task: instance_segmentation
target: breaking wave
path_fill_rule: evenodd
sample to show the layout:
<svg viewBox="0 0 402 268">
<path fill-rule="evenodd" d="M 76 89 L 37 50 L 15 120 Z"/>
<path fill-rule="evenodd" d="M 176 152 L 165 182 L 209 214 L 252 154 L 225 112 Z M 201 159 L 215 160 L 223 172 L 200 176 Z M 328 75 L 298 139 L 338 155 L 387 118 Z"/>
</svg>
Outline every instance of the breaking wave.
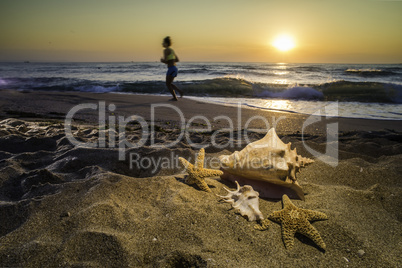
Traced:
<svg viewBox="0 0 402 268">
<path fill-rule="evenodd" d="M 232 78 L 215 78 L 210 79 L 195 81 L 178 82 L 177 85 L 183 89 L 187 95 L 200 96 L 231 97 L 250 97 L 282 99 L 305 100 L 341 101 L 352 102 L 393 103 L 402 103 L 402 85 L 390 83 L 337 81 L 321 84 L 309 84 L 291 85 L 260 83 L 255 83 L 244 79 Z M 151 81 L 123 82 L 117 83 L 109 81 L 72 80 L 60 77 L 52 78 L 25 78 L 1 80 L 0 88 L 11 89 L 28 90 L 76 91 L 101 93 L 116 92 L 157 94 L 165 94 L 169 93 L 164 82 L 160 81 Z"/>
<path fill-rule="evenodd" d="M 389 76 L 395 75 L 399 74 L 390 70 L 374 69 L 366 68 L 368 69 L 349 69 L 345 70 L 345 73 L 349 75 L 355 75 L 365 77 L 370 77 Z"/>
<path fill-rule="evenodd" d="M 226 78 L 213 79 L 193 82 L 178 83 L 189 95 L 204 96 L 235 97 L 248 97 L 271 98 L 282 99 L 305 100 L 343 101 L 350 102 L 394 103 L 402 103 L 402 85 L 399 85 L 390 83 L 337 81 L 328 83 L 312 85 L 289 85 L 275 84 L 253 83 L 244 79 Z"/>
</svg>

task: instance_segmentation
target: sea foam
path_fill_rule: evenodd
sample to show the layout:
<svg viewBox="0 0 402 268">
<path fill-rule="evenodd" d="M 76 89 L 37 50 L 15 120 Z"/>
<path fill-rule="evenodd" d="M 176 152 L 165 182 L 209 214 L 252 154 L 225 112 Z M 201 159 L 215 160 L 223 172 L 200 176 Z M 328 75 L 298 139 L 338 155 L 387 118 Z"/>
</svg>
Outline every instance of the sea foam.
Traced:
<svg viewBox="0 0 402 268">
<path fill-rule="evenodd" d="M 267 90 L 260 93 L 255 96 L 269 98 L 295 99 L 304 100 L 319 100 L 324 99 L 324 94 L 321 92 L 315 89 L 310 87 L 299 86 L 295 86 L 286 89 L 280 92 L 272 92 Z"/>
</svg>

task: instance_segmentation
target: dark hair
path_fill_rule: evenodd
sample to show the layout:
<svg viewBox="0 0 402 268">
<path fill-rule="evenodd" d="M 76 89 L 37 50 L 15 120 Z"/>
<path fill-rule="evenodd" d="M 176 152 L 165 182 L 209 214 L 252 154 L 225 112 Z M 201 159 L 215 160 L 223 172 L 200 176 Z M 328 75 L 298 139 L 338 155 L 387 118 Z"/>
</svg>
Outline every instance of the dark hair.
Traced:
<svg viewBox="0 0 402 268">
<path fill-rule="evenodd" d="M 168 36 L 164 38 L 163 41 L 169 46 L 171 46 L 171 41 L 170 36 Z"/>
</svg>

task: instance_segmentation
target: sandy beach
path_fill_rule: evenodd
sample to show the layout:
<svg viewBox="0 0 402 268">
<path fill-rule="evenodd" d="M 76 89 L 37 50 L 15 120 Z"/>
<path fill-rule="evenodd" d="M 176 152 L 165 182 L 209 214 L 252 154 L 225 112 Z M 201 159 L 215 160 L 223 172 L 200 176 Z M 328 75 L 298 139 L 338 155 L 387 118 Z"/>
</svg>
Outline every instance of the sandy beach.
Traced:
<svg viewBox="0 0 402 268">
<path fill-rule="evenodd" d="M 310 125 L 305 125 L 308 115 L 238 108 L 204 103 L 184 98 L 176 102 L 168 101 L 169 97 L 148 95 L 0 90 L 0 267 L 345 267 L 401 267 L 402 233 L 402 122 L 395 120 L 376 120 L 314 117 Z M 186 171 L 181 165 L 157 165 L 150 163 L 146 169 L 132 162 L 132 154 L 138 159 L 167 159 L 173 164 L 181 156 L 193 163 L 198 150 L 193 144 L 205 147 L 206 157 L 211 159 L 243 149 L 248 143 L 262 138 L 267 130 L 263 117 L 285 143 L 290 142 L 301 156 L 315 158 L 306 146 L 324 154 L 327 147 L 327 129 L 330 124 L 337 124 L 339 159 L 337 167 L 318 160 L 301 170 L 296 177 L 305 193 L 305 201 L 291 200 L 296 206 L 325 213 L 329 220 L 312 222 L 326 244 L 326 251 L 322 250 L 306 237 L 296 233 L 293 250 L 286 250 L 281 237 L 281 226 L 273 221 L 267 231 L 254 230 L 255 222 L 249 222 L 216 196 L 227 194 L 223 187 L 235 189 L 235 185 L 218 177 L 205 179 L 213 193 L 207 193 L 185 183 Z M 140 141 L 145 128 L 151 131 L 153 140 L 148 140 L 139 148 L 124 148 L 123 161 L 119 144 L 122 131 L 115 128 L 115 145 L 111 145 L 110 131 L 106 136 L 107 146 L 90 148 L 74 146 L 66 136 L 65 119 L 73 107 L 82 104 L 91 105 L 97 109 L 84 108 L 73 114 L 71 131 L 77 141 L 84 143 L 97 142 L 104 128 L 111 128 L 111 119 L 117 122 L 131 116 L 139 116 L 144 124 L 128 123 L 124 127 L 126 139 L 133 143 Z M 281 200 L 260 198 L 260 209 L 264 217 L 283 208 Z M 189 133 L 173 146 L 169 146 L 183 131 L 183 122 Z M 106 125 L 99 121 L 102 104 L 105 108 Z M 231 128 L 230 121 L 215 116 L 225 116 L 232 120 L 234 132 L 218 131 Z M 206 161 L 207 168 L 214 168 L 213 163 Z M 222 147 L 205 146 L 214 142 Z M 152 142 L 158 144 L 160 148 L 152 146 Z M 206 121 L 212 122 L 210 129 Z"/>
</svg>

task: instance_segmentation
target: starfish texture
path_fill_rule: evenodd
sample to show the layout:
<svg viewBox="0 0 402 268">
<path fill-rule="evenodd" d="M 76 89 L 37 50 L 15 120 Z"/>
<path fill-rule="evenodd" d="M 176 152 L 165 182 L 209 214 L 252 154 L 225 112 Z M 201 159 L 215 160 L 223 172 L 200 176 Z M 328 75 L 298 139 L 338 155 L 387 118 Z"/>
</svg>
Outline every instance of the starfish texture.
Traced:
<svg viewBox="0 0 402 268">
<path fill-rule="evenodd" d="M 187 185 L 188 184 L 195 184 L 202 190 L 208 192 L 212 192 L 205 181 L 205 178 L 208 177 L 219 176 L 223 174 L 223 172 L 219 170 L 208 169 L 204 168 L 204 162 L 205 152 L 204 148 L 201 148 L 198 154 L 198 156 L 196 160 L 194 165 L 188 162 L 188 161 L 181 157 L 179 157 L 179 159 L 182 164 L 186 169 L 187 173 L 189 174 L 186 180 Z"/>
<path fill-rule="evenodd" d="M 253 227 L 257 230 L 264 231 L 268 229 L 270 224 L 270 221 L 268 219 L 264 219 L 256 222 L 259 223 Z"/>
<path fill-rule="evenodd" d="M 316 229 L 310 224 L 310 221 L 322 220 L 326 220 L 328 219 L 327 215 L 321 212 L 306 209 L 302 209 L 297 207 L 292 203 L 287 195 L 283 195 L 282 199 L 283 205 L 283 209 L 279 211 L 274 212 L 268 216 L 269 219 L 276 222 L 281 223 L 282 234 L 282 238 L 285 245 L 286 249 L 292 249 L 294 242 L 294 236 L 296 232 L 301 234 L 309 238 L 321 248 L 325 250 L 326 246 L 320 235 Z"/>
</svg>

